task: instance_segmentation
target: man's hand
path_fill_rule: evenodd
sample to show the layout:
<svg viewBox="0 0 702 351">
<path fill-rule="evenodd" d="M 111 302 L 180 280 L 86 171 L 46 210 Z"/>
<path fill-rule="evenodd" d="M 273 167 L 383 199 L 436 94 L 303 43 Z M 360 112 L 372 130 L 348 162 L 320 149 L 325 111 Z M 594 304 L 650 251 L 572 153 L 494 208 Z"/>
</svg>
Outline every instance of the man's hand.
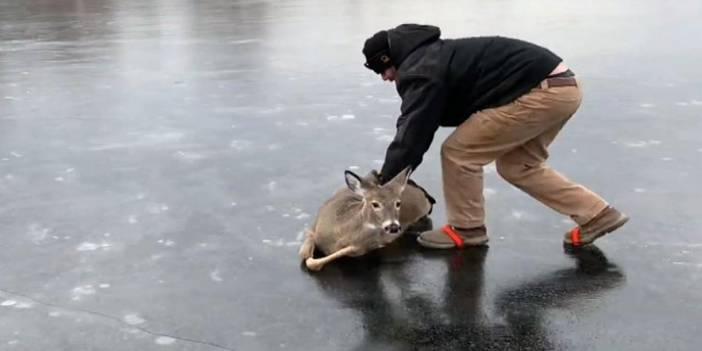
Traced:
<svg viewBox="0 0 702 351">
<path fill-rule="evenodd" d="M 383 181 L 382 176 L 380 172 L 374 169 L 369 173 L 375 178 L 375 179 L 379 184 L 383 184 Z"/>
</svg>

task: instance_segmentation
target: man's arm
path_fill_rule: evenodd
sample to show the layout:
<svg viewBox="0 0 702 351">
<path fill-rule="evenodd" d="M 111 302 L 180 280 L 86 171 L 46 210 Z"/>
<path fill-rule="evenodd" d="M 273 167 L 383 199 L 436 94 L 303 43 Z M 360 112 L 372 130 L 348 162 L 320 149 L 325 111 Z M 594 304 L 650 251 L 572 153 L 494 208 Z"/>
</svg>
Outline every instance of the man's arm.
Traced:
<svg viewBox="0 0 702 351">
<path fill-rule="evenodd" d="M 381 171 L 382 182 L 387 182 L 409 165 L 414 169 L 422 162 L 423 156 L 430 146 L 436 131 L 439 127 L 445 104 L 445 88 L 442 83 L 428 77 L 420 76 L 402 78 L 398 85 L 398 91 L 402 99 L 401 114 L 397 122 L 397 131 L 394 139 L 390 144 L 387 150 L 384 164 Z"/>
</svg>

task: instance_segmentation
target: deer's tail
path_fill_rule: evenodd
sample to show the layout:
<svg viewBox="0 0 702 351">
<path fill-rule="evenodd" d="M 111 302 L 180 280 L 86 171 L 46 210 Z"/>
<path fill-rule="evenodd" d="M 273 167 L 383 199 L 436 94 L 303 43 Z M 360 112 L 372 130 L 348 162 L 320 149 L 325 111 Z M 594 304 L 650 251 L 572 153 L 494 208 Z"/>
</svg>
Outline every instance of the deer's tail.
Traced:
<svg viewBox="0 0 702 351">
<path fill-rule="evenodd" d="M 312 258 L 314 254 L 315 246 L 314 236 L 314 232 L 308 229 L 305 232 L 305 238 L 300 248 L 299 253 L 301 260 L 304 261 L 308 258 Z"/>
</svg>

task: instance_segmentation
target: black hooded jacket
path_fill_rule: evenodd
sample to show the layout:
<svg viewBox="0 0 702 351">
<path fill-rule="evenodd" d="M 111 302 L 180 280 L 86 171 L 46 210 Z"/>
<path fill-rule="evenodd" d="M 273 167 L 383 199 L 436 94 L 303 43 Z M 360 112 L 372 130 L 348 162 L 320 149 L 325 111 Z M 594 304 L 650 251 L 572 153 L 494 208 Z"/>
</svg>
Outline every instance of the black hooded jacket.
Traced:
<svg viewBox="0 0 702 351">
<path fill-rule="evenodd" d="M 422 162 L 423 155 L 428 149 L 439 126 L 458 126 L 477 111 L 510 103 L 536 86 L 561 62 L 561 58 L 545 48 L 520 40 L 501 37 L 481 37 L 441 40 L 439 28 L 426 25 L 404 24 L 388 31 L 388 38 L 391 59 L 397 69 L 396 78 L 396 88 L 402 100 L 400 116 L 397 121 L 396 135 L 388 148 L 381 172 L 383 181 L 389 180 L 408 166 L 415 168 Z"/>
</svg>

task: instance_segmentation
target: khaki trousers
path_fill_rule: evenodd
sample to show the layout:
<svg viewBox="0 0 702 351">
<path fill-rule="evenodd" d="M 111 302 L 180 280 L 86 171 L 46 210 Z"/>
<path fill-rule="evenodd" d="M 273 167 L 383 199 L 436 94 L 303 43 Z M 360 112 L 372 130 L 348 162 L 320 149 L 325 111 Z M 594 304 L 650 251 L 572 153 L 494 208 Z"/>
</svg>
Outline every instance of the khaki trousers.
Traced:
<svg viewBox="0 0 702 351">
<path fill-rule="evenodd" d="M 496 161 L 497 172 L 510 183 L 557 212 L 570 216 L 579 225 L 583 225 L 608 206 L 604 199 L 583 186 L 573 182 L 551 168 L 545 163 L 549 155 L 547 149 L 558 133 L 579 107 L 582 97 L 581 88 L 574 86 L 549 87 L 545 80 L 540 85 L 510 104 L 477 112 L 459 126 L 443 143 L 441 153 L 444 192 L 447 209 L 447 220 L 450 225 L 460 228 L 470 228 L 484 225 L 483 166 Z"/>
</svg>

